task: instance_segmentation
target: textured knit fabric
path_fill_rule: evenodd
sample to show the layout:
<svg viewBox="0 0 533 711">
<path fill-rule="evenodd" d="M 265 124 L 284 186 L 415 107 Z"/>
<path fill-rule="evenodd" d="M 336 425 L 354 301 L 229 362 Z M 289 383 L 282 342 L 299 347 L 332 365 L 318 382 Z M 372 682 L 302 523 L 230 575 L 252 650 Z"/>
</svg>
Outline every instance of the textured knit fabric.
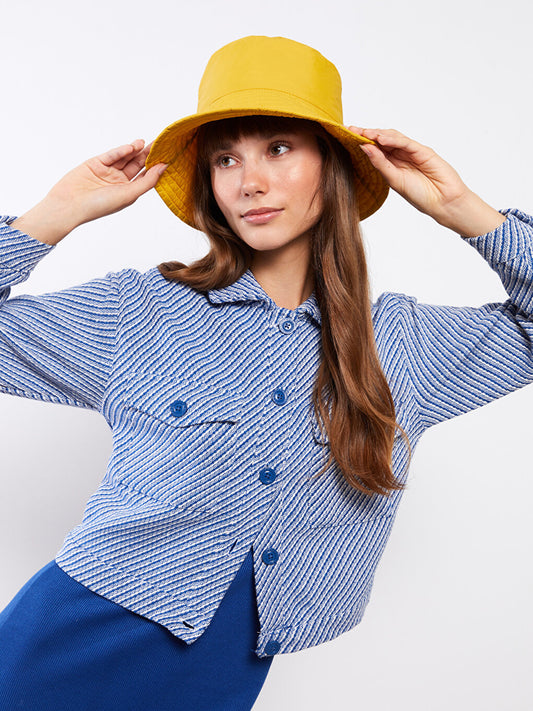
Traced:
<svg viewBox="0 0 533 711">
<path fill-rule="evenodd" d="M 170 633 L 166 628 L 96 594 L 61 570 L 54 561 L 47 564 L 29 580 L 0 615 L 0 709 L 7 711 L 173 711 L 179 709 L 199 711 L 250 711 L 262 687 L 274 657 L 259 658 L 254 652 L 258 624 L 253 577 L 253 558 L 250 550 L 206 631 L 193 645 L 189 645 Z"/>
<path fill-rule="evenodd" d="M 54 248 L 8 226 L 14 218 L 4 217 L 0 229 L 0 390 L 6 393 L 95 410 L 103 415 L 113 432 L 113 451 L 101 484 L 88 503 L 82 521 L 67 536 L 55 559 L 65 572 L 94 591 L 162 625 L 189 644 L 203 634 L 249 549 L 253 547 L 255 581 L 260 628 L 255 651 L 258 656 L 292 652 L 325 642 L 352 628 L 361 620 L 402 493 L 367 495 L 350 488 L 333 462 L 322 476 L 313 478 L 327 458 L 329 447 L 312 413 L 311 394 L 320 356 L 321 320 L 315 294 L 293 311 L 276 305 L 249 271 L 228 287 L 201 294 L 182 284 L 165 280 L 155 266 L 143 273 L 130 267 L 55 293 L 10 297 L 10 286 L 24 281 L 38 262 Z M 508 207 L 505 222 L 494 231 L 467 240 L 499 275 L 510 298 L 478 307 L 430 306 L 402 293 L 383 292 L 371 307 L 378 355 L 394 399 L 398 421 L 406 431 L 414 449 L 426 428 L 481 406 L 533 382 L 533 217 Z M 403 482 L 407 475 L 407 447 L 398 434 L 393 451 L 393 472 Z"/>
</svg>

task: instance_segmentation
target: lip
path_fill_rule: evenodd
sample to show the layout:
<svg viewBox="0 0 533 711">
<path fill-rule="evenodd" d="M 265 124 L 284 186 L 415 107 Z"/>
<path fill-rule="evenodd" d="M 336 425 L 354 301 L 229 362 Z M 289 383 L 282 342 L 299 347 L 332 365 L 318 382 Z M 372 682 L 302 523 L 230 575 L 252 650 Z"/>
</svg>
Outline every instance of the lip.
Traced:
<svg viewBox="0 0 533 711">
<path fill-rule="evenodd" d="M 260 209 L 251 210 L 247 211 L 242 217 L 244 220 L 253 224 L 262 224 L 268 222 L 276 216 L 282 212 L 282 209 L 268 208 L 258 208 Z"/>
</svg>

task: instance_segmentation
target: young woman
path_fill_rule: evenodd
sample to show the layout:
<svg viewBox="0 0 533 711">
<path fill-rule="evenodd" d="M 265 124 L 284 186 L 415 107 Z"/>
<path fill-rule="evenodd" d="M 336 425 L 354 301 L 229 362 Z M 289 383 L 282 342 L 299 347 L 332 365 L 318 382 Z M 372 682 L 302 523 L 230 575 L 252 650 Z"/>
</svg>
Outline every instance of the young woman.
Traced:
<svg viewBox="0 0 533 711">
<path fill-rule="evenodd" d="M 343 125 L 338 72 L 316 50 L 285 38 L 247 37 L 223 47 L 211 57 L 200 86 L 198 112 L 169 126 L 147 147 L 141 139 L 91 158 L 61 179 L 38 205 L 20 217 L 0 219 L 0 391 L 99 411 L 113 429 L 113 452 L 103 481 L 88 503 L 82 522 L 68 534 L 57 556 L 28 581 L 0 615 L 0 707 L 15 709 L 251 709 L 275 656 L 326 642 L 360 622 L 405 484 L 412 452 L 427 427 L 483 405 L 533 381 L 532 254 L 533 218 L 517 209 L 495 210 L 466 186 L 453 168 L 429 148 L 392 129 L 367 129 Z M 359 222 L 382 206 L 390 186 L 417 208 L 470 242 L 499 274 L 510 299 L 476 308 L 425 305 L 404 294 L 385 292 L 372 304 Z M 78 225 L 126 208 L 153 186 L 178 217 L 207 235 L 211 251 L 193 264 L 164 263 L 141 274 L 131 267 L 56 293 L 9 298 L 10 286 L 25 280 L 35 265 Z"/>
</svg>

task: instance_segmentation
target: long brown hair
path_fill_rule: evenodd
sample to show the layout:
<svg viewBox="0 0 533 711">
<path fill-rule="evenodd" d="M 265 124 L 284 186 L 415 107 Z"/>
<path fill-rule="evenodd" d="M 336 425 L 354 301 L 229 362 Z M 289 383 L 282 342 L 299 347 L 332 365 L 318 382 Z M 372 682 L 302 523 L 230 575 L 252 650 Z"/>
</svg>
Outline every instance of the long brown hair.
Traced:
<svg viewBox="0 0 533 711">
<path fill-rule="evenodd" d="M 197 158 L 194 193 L 196 224 L 208 238 L 211 246 L 209 253 L 188 266 L 180 262 L 165 262 L 158 265 L 159 271 L 166 279 L 180 281 L 201 292 L 224 287 L 236 281 L 252 264 L 253 250 L 231 230 L 215 200 L 211 186 L 209 158 L 222 144 L 249 135 L 271 136 L 298 127 L 313 130 L 322 156 L 322 214 L 312 230 L 312 260 L 315 294 L 321 314 L 321 358 L 312 393 L 313 409 L 321 430 L 326 432 L 330 447 L 329 457 L 320 474 L 335 460 L 346 480 L 361 492 L 389 495 L 392 490 L 406 488 L 395 478 L 391 465 L 396 427 L 407 444 L 411 459 L 411 447 L 406 433 L 396 421 L 393 399 L 377 353 L 371 314 L 371 298 L 364 247 L 360 230 L 357 203 L 357 180 L 348 151 L 316 122 L 293 118 L 254 115 L 220 120 L 203 125 L 197 131 Z"/>
</svg>

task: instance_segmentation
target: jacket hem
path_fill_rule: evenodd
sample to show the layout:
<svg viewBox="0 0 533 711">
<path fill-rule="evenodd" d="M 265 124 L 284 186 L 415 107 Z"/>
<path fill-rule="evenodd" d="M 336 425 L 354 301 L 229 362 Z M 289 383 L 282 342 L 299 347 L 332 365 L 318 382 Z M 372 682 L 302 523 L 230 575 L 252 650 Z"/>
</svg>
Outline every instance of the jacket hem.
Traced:
<svg viewBox="0 0 533 711">
<path fill-rule="evenodd" d="M 349 631 L 360 623 L 364 615 L 370 595 L 371 584 L 367 591 L 362 597 L 354 608 L 334 615 L 317 617 L 302 623 L 280 626 L 262 630 L 258 638 L 255 654 L 259 657 L 269 656 L 264 650 L 274 641 L 279 644 L 279 651 L 275 654 L 285 654 L 292 653 L 320 645 L 337 637 Z"/>
<path fill-rule="evenodd" d="M 60 568 L 71 577 L 92 591 L 131 611 L 163 626 L 187 644 L 193 643 L 204 631 L 196 614 L 181 600 L 175 598 L 167 592 L 156 587 L 140 577 L 136 577 L 120 568 L 101 559 L 95 554 L 78 544 L 66 543 L 55 556 L 55 561 Z"/>
</svg>

